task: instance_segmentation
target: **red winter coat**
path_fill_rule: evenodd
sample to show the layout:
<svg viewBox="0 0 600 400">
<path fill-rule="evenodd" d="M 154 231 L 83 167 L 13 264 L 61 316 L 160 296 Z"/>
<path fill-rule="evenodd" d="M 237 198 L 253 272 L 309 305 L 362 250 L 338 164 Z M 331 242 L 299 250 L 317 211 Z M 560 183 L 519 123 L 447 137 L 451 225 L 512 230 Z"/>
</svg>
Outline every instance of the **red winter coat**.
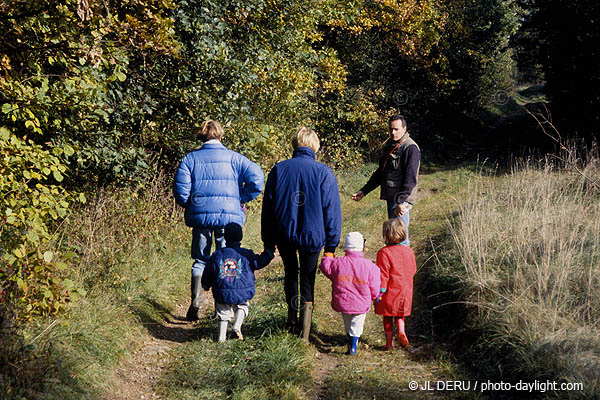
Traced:
<svg viewBox="0 0 600 400">
<path fill-rule="evenodd" d="M 375 313 L 379 315 L 388 316 L 410 316 L 412 305 L 413 283 L 413 278 L 416 272 L 416 262 L 412 249 L 406 246 L 397 244 L 384 247 L 378 253 L 376 262 L 381 272 L 381 287 L 388 290 L 382 294 L 382 300 L 375 304 Z"/>
</svg>

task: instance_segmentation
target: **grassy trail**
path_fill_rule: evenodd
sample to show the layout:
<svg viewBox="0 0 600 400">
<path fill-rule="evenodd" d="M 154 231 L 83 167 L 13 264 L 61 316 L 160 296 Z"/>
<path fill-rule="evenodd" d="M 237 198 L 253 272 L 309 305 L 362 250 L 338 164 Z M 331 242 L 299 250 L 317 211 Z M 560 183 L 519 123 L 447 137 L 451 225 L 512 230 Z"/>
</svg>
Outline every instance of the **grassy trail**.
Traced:
<svg viewBox="0 0 600 400">
<path fill-rule="evenodd" d="M 331 295 L 330 282 L 321 273 L 317 275 L 311 344 L 307 346 L 296 337 L 283 331 L 286 309 L 283 291 L 283 266 L 277 259 L 268 267 L 257 274 L 257 292 L 243 328 L 245 341 L 229 340 L 222 345 L 214 341 L 215 324 L 212 318 L 212 300 L 208 292 L 199 323 L 188 324 L 183 321 L 188 298 L 179 299 L 173 310 L 157 307 L 155 314 L 163 317 L 143 321 L 147 334 L 137 352 L 116 371 L 105 399 L 123 399 L 272 398 L 335 399 L 412 398 L 464 398 L 471 395 L 464 392 L 409 391 L 408 382 L 415 381 L 422 385 L 427 381 L 467 380 L 444 347 L 432 337 L 431 313 L 424 301 L 420 285 L 433 258 L 431 250 L 444 235 L 447 216 L 456 209 L 460 191 L 473 172 L 466 168 L 440 169 L 428 164 L 422 170 L 420 184 L 421 201 L 413 208 L 410 234 L 419 269 L 415 281 L 415 296 L 412 316 L 407 318 L 407 333 L 411 344 L 408 350 L 386 351 L 381 318 L 370 311 L 356 357 L 347 356 L 342 318 L 330 306 Z M 343 213 L 343 237 L 350 231 L 361 231 L 367 240 L 366 256 L 372 260 L 383 245 L 381 226 L 385 218 L 385 203 L 378 199 L 378 193 L 372 193 L 359 203 L 350 200 L 351 194 L 365 182 L 374 165 L 338 173 Z M 250 210 L 243 246 L 260 250 L 260 212 Z M 187 254 L 187 243 L 181 243 L 181 251 Z M 343 255 L 343 242 L 336 254 Z"/>
</svg>

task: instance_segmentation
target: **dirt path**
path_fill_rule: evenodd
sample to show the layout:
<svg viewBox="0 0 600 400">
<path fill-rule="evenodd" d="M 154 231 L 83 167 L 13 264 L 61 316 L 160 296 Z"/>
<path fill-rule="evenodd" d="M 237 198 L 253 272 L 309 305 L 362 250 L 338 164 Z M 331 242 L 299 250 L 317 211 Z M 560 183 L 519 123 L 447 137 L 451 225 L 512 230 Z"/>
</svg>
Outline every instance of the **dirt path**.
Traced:
<svg viewBox="0 0 600 400">
<path fill-rule="evenodd" d="M 149 323 L 145 325 L 147 332 L 139 349 L 135 351 L 132 358 L 121 365 L 115 372 L 113 378 L 108 380 L 113 382 L 108 393 L 101 400 L 138 400 L 159 399 L 156 386 L 163 372 L 169 361 L 169 353 L 174 346 L 180 346 L 197 338 L 196 325 L 185 320 L 185 316 L 189 305 L 187 299 L 176 305 L 175 310 L 166 315 L 163 321 Z M 200 308 L 199 315 L 201 319 L 213 312 L 214 307 L 212 297 L 205 293 Z"/>
</svg>

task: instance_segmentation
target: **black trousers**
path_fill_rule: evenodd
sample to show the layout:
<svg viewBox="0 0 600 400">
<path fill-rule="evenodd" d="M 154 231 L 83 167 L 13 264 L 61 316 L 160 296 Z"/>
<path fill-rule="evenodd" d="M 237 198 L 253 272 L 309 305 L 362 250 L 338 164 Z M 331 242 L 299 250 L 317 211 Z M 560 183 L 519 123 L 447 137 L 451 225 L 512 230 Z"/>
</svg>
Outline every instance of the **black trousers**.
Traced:
<svg viewBox="0 0 600 400">
<path fill-rule="evenodd" d="M 320 251 L 316 252 L 308 252 L 298 249 L 294 246 L 290 245 L 278 245 L 279 252 L 283 262 L 285 271 L 284 282 L 284 287 L 287 306 L 288 304 L 288 322 L 293 323 L 298 321 L 298 311 L 302 302 L 313 302 L 314 298 L 314 289 L 317 266 L 319 259 Z"/>
</svg>

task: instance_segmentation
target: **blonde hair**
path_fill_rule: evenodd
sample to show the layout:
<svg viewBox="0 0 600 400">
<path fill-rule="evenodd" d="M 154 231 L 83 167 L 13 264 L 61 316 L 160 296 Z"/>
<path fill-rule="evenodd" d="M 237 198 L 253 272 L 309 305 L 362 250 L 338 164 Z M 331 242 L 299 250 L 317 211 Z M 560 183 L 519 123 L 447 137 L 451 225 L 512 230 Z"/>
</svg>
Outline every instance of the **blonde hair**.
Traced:
<svg viewBox="0 0 600 400">
<path fill-rule="evenodd" d="M 302 125 L 296 132 L 292 140 L 292 145 L 294 150 L 300 147 L 308 147 L 314 150 L 315 153 L 317 153 L 320 147 L 320 142 L 318 137 L 316 133 L 311 129 Z"/>
<path fill-rule="evenodd" d="M 384 239 L 386 243 L 391 244 L 395 244 L 400 243 L 406 240 L 407 235 L 406 228 L 404 224 L 400 218 L 393 218 L 384 222 L 382 230 L 382 234 Z"/>
<path fill-rule="evenodd" d="M 212 120 L 207 120 L 202 123 L 200 127 L 197 131 L 199 138 L 204 142 L 209 140 L 216 139 L 220 141 L 224 135 L 224 131 L 222 127 L 219 122 Z"/>
</svg>

